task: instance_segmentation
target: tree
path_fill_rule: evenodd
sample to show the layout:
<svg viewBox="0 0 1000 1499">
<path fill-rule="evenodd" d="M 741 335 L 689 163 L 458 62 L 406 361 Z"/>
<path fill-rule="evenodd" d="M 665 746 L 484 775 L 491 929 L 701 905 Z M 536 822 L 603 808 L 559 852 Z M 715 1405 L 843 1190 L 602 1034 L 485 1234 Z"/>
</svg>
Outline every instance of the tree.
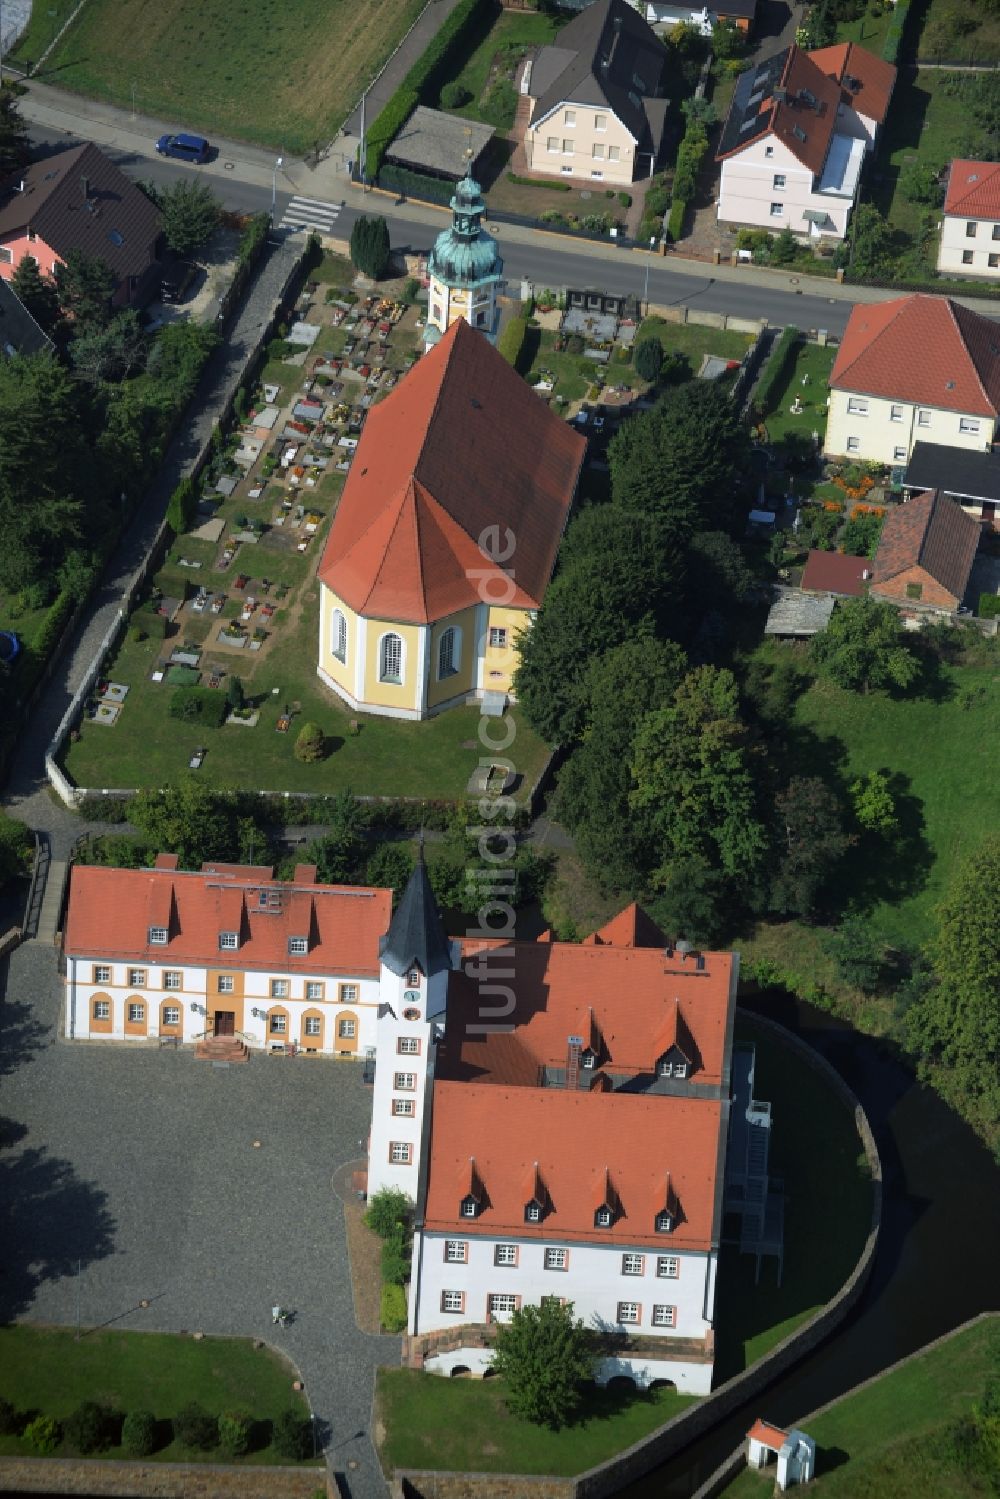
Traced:
<svg viewBox="0 0 1000 1499">
<path fill-rule="evenodd" d="M 0 86 L 0 180 L 17 171 L 31 160 L 31 146 L 26 125 L 20 111 L 18 99 L 26 90 L 20 85 L 5 81 Z"/>
<path fill-rule="evenodd" d="M 122 1429 L 122 1447 L 127 1457 L 138 1458 L 148 1456 L 155 1451 L 157 1443 L 157 1424 L 154 1414 L 144 1410 L 136 1410 L 126 1413 Z"/>
<path fill-rule="evenodd" d="M 889 779 L 885 772 L 876 770 L 856 780 L 849 787 L 856 819 L 861 827 L 870 831 L 892 833 L 898 826 L 895 803 L 890 787 Z"/>
<path fill-rule="evenodd" d="M 731 20 L 727 18 L 715 24 L 712 31 L 711 46 L 713 54 L 720 60 L 729 60 L 742 58 L 746 53 L 748 44 L 747 35 Z"/>
<path fill-rule="evenodd" d="M 378 280 L 388 269 L 390 258 L 390 238 L 386 219 L 380 215 L 368 216 L 363 214 L 353 224 L 350 239 L 350 257 L 358 271 L 374 280 Z"/>
<path fill-rule="evenodd" d="M 701 854 L 695 853 L 688 856 L 681 855 L 662 872 L 659 882 L 659 892 L 650 911 L 663 929 L 677 938 L 684 937 L 698 945 L 711 946 L 722 940 L 727 929 L 731 929 L 731 902 L 727 879 L 721 870 Z"/>
<path fill-rule="evenodd" d="M 866 596 L 837 605 L 826 629 L 814 636 L 811 646 L 811 658 L 821 673 L 843 688 L 864 691 L 894 686 L 903 690 L 911 685 L 920 670 L 917 659 L 904 643 L 899 615 L 893 606 Z"/>
<path fill-rule="evenodd" d="M 668 628 L 681 591 L 681 563 L 661 541 L 662 529 L 653 519 L 598 505 L 583 513 L 567 533 L 561 570 L 547 592 L 545 604 L 534 626 L 520 638 L 520 659 L 516 674 L 516 691 L 530 724 L 551 743 L 570 744 L 580 737 L 585 721 L 587 672 L 595 658 L 618 644 Z"/>
<path fill-rule="evenodd" d="M 992 834 L 957 868 L 939 911 L 937 931 L 928 948 L 935 982 L 911 1005 L 906 1017 L 909 1042 L 943 1090 L 960 1098 L 964 1108 L 982 1128 L 995 1129 L 1000 1119 L 1000 1082 L 997 1075 L 1000 1056 L 1000 948 L 996 936 L 1000 919 L 1000 883 L 995 876 L 1000 863 L 1000 836 Z"/>
<path fill-rule="evenodd" d="M 767 832 L 758 810 L 756 755 L 740 715 L 737 686 L 731 671 L 703 665 L 688 674 L 677 688 L 672 706 L 645 714 L 636 731 L 633 770 L 635 788 L 630 797 L 632 808 L 645 818 L 663 856 L 658 877 L 665 882 L 673 861 L 698 854 L 720 870 L 745 894 L 761 870 L 768 851 Z"/>
<path fill-rule="evenodd" d="M 398 1188 L 382 1187 L 369 1198 L 364 1218 L 366 1226 L 384 1240 L 391 1238 L 398 1228 L 403 1227 L 408 1223 L 413 1207 L 411 1200 Z"/>
<path fill-rule="evenodd" d="M 132 802 L 129 814 L 132 822 L 145 836 L 150 846 L 156 851 L 177 852 L 181 868 L 196 869 L 207 860 L 228 860 L 235 851 L 235 808 L 231 799 L 211 791 L 192 775 L 188 775 L 162 791 L 141 791 Z"/>
<path fill-rule="evenodd" d="M 324 759 L 327 749 L 326 737 L 321 727 L 312 722 L 305 722 L 302 727 L 296 739 L 293 752 L 296 758 L 305 763 L 314 763 Z"/>
<path fill-rule="evenodd" d="M 248 1414 L 241 1412 L 224 1412 L 219 1415 L 218 1420 L 219 1443 L 222 1449 L 229 1457 L 240 1457 L 245 1455 L 250 1451 L 254 1422 Z"/>
<path fill-rule="evenodd" d="M 944 197 L 944 190 L 936 170 L 927 164 L 915 160 L 903 166 L 900 172 L 898 185 L 904 201 L 911 201 L 933 207 L 940 207 Z"/>
<path fill-rule="evenodd" d="M 319 879 L 326 883 L 350 883 L 354 880 L 363 860 L 366 847 L 367 818 L 364 811 L 351 791 L 345 790 L 336 797 L 329 817 L 326 833 L 307 847 L 306 861 L 317 865 Z"/>
<path fill-rule="evenodd" d="M 772 264 L 780 266 L 790 264 L 796 257 L 799 252 L 799 245 L 791 229 L 785 226 L 775 238 L 770 248 L 770 260 Z"/>
<path fill-rule="evenodd" d="M 19 262 L 11 280 L 11 288 L 29 313 L 46 333 L 51 333 L 60 319 L 59 299 L 54 281 L 41 275 L 38 263 L 31 255 L 25 255 Z"/>
<path fill-rule="evenodd" d="M 312 1423 L 293 1410 L 285 1410 L 280 1413 L 273 1425 L 273 1444 L 279 1455 L 293 1461 L 301 1461 L 313 1454 L 313 1438 Z"/>
<path fill-rule="evenodd" d="M 81 325 L 69 346 L 69 358 L 78 376 L 95 383 L 106 381 L 120 381 L 140 370 L 145 364 L 148 344 L 146 335 L 134 310 L 128 309 L 113 316 L 105 327 Z"/>
<path fill-rule="evenodd" d="M 890 225 L 874 204 L 862 202 L 855 207 L 848 243 L 850 247 L 848 251 L 850 268 L 857 277 L 885 278 L 892 279 L 894 269 L 892 255 L 893 234 Z"/>
<path fill-rule="evenodd" d="M 376 847 L 365 865 L 365 885 L 392 889 L 394 906 L 400 897 L 408 881 L 413 868 L 413 856 L 409 843 L 397 842 L 383 842 Z"/>
<path fill-rule="evenodd" d="M 192 478 L 189 476 L 182 479 L 171 494 L 166 513 L 167 522 L 177 537 L 189 529 L 197 513 L 198 499 L 197 489 Z"/>
<path fill-rule="evenodd" d="M 770 906 L 775 912 L 808 916 L 813 912 L 820 892 L 851 842 L 844 831 L 840 803 L 828 786 L 817 777 L 794 777 L 775 799 L 775 844 L 777 857 L 770 888 Z"/>
<path fill-rule="evenodd" d="M 111 317 L 111 300 L 119 284 L 113 272 L 104 260 L 75 248 L 68 251 L 65 260 L 55 261 L 54 278 L 60 305 L 63 311 L 73 318 L 76 332 L 104 326 Z"/>
<path fill-rule="evenodd" d="M 460 108 L 470 101 L 472 95 L 466 87 L 456 80 L 452 80 L 442 87 L 439 98 L 441 108 L 445 110 L 455 110 Z"/>
<path fill-rule="evenodd" d="M 10 881 L 29 871 L 34 845 L 31 833 L 26 824 L 10 816 L 0 807 L 0 890 Z"/>
<path fill-rule="evenodd" d="M 557 1430 L 568 1422 L 579 1407 L 582 1384 L 593 1377 L 594 1359 L 591 1337 L 581 1321 L 575 1318 L 572 1302 L 561 1303 L 554 1297 L 545 1297 L 539 1306 L 529 1305 L 515 1310 L 508 1323 L 498 1325 L 493 1368 L 506 1382 L 506 1404 L 513 1414 Z"/>
<path fill-rule="evenodd" d="M 243 708 L 245 703 L 245 692 L 241 678 L 237 674 L 232 674 L 227 677 L 226 690 L 226 699 L 230 710 L 238 710 Z"/>
<path fill-rule="evenodd" d="M 63 1436 L 75 1450 L 85 1456 L 110 1446 L 112 1437 L 112 1418 L 108 1409 L 94 1401 L 84 1401 L 72 1411 L 63 1424 Z"/>
<path fill-rule="evenodd" d="M 642 339 L 636 345 L 634 357 L 635 368 L 641 378 L 651 384 L 657 380 L 663 361 L 663 347 L 659 337 L 651 336 Z"/>
<path fill-rule="evenodd" d="M 164 235 L 168 246 L 182 257 L 188 257 L 208 242 L 218 226 L 221 206 L 218 200 L 205 183 L 199 178 L 184 178 L 156 190 L 155 200 L 163 216 Z"/>
<path fill-rule="evenodd" d="M 173 1418 L 173 1429 L 176 1437 L 182 1445 L 200 1451 L 210 1451 L 218 1446 L 219 1434 L 217 1419 L 211 1415 L 197 1402 L 191 1402 L 180 1410 Z"/>
<path fill-rule="evenodd" d="M 878 986 L 881 973 L 882 948 L 876 942 L 865 919 L 858 915 L 848 915 L 841 922 L 838 928 L 826 939 L 825 946 L 836 962 L 838 973 L 842 981 L 867 993 L 873 993 Z"/>
<path fill-rule="evenodd" d="M 603 888 L 611 890 L 638 890 L 654 863 L 655 849 L 644 820 L 633 815 L 628 800 L 634 785 L 631 774 L 635 729 L 645 712 L 670 704 L 687 665 L 682 650 L 674 644 L 646 636 L 624 642 L 592 661 L 584 682 L 585 722 L 582 740 L 559 777 L 558 814 L 574 834 L 581 859 Z"/>
</svg>

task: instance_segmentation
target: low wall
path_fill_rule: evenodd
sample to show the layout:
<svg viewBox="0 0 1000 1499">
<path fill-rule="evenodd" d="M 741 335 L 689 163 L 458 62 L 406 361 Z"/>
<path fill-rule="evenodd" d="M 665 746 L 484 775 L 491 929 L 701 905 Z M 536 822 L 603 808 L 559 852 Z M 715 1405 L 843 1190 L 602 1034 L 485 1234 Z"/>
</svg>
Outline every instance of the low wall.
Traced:
<svg viewBox="0 0 1000 1499">
<path fill-rule="evenodd" d="M 475 1473 L 454 1473 L 414 1470 L 396 1477 L 390 1488 L 391 1499 L 574 1499 L 575 1483 L 574 1478 L 536 1477 L 525 1475 Z"/>
<path fill-rule="evenodd" d="M 670 1459 L 815 1349 L 843 1322 L 860 1298 L 871 1274 L 878 1240 L 882 1209 L 882 1169 L 877 1147 L 865 1111 L 836 1070 L 809 1045 L 772 1020 L 754 1014 L 752 1023 L 775 1037 L 823 1077 L 852 1112 L 871 1173 L 873 1192 L 871 1225 L 864 1249 L 851 1275 L 831 1301 L 761 1360 L 633 1446 L 571 1480 L 552 1480 L 572 1486 L 554 1492 L 569 1499 L 607 1499 Z M 527 1495 L 529 1491 L 517 1487 L 524 1481 L 517 1475 L 503 1475 L 502 1481 L 491 1475 L 462 1474 L 466 1489 L 439 1488 L 434 1485 L 452 1475 L 413 1472 L 397 1475 L 413 1485 L 403 1492 L 431 1499 L 492 1499 L 493 1494 Z"/>
<path fill-rule="evenodd" d="M 337 1492 L 323 1468 L 242 1467 L 202 1464 L 146 1464 L 134 1462 L 0 1457 L 0 1491 L 42 1495 L 119 1496 L 123 1499 L 196 1499 L 196 1495 L 214 1499 L 309 1499 L 319 1491 L 331 1496 Z"/>
</svg>

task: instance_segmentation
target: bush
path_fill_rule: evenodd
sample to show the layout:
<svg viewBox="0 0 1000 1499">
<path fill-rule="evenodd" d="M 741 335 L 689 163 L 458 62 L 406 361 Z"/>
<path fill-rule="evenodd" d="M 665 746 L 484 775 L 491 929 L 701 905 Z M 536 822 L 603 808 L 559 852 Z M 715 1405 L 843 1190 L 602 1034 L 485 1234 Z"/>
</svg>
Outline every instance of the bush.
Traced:
<svg viewBox="0 0 1000 1499">
<path fill-rule="evenodd" d="M 770 409 L 776 389 L 784 377 L 796 344 L 801 335 L 798 329 L 792 325 L 787 325 L 772 348 L 760 377 L 753 397 L 754 405 L 759 412 L 765 413 Z"/>
<path fill-rule="evenodd" d="M 405 1331 L 407 1324 L 407 1302 L 405 1290 L 400 1284 L 383 1284 L 381 1291 L 380 1319 L 382 1327 L 386 1332 L 396 1334 Z"/>
<path fill-rule="evenodd" d="M 195 483 L 190 476 L 182 480 L 173 491 L 166 512 L 166 520 L 175 535 L 179 535 L 188 530 L 196 514 L 198 499 Z"/>
<path fill-rule="evenodd" d="M 108 1409 L 93 1401 L 83 1401 L 64 1422 L 63 1433 L 66 1440 L 76 1451 L 84 1456 L 111 1446 L 111 1418 Z"/>
<path fill-rule="evenodd" d="M 61 591 L 51 605 L 34 641 L 34 654 L 39 658 L 47 657 L 56 645 L 77 605 L 83 603 L 83 598 L 68 591 Z"/>
<path fill-rule="evenodd" d="M 387 222 L 382 215 L 361 215 L 352 226 L 350 238 L 350 257 L 358 271 L 376 281 L 384 275 L 390 263 L 390 240 Z"/>
<path fill-rule="evenodd" d="M 572 191 L 571 184 L 554 180 L 549 181 L 520 176 L 509 170 L 505 175 L 508 182 L 520 186 L 533 187 L 564 192 Z"/>
<path fill-rule="evenodd" d="M 402 1225 L 398 1225 L 390 1236 L 385 1239 L 381 1253 L 381 1270 L 383 1282 L 403 1286 L 409 1278 L 411 1262 L 406 1230 Z"/>
<path fill-rule="evenodd" d="M 405 282 L 401 294 L 401 300 L 409 305 L 415 304 L 419 299 L 420 283 L 416 277 L 409 277 Z"/>
<path fill-rule="evenodd" d="M 222 725 L 227 711 L 227 703 L 223 695 L 210 689 L 193 686 L 179 686 L 173 690 L 167 712 L 171 718 L 208 728 L 216 728 Z"/>
<path fill-rule="evenodd" d="M 237 265 L 241 267 L 253 264 L 262 249 L 270 228 L 270 214 L 265 211 L 254 216 L 243 230 L 237 249 Z"/>
<path fill-rule="evenodd" d="M 227 704 L 231 710 L 244 708 L 245 703 L 245 692 L 241 678 L 234 674 L 228 677 L 225 696 Z"/>
<path fill-rule="evenodd" d="M 191 1402 L 173 1417 L 173 1428 L 175 1436 L 183 1446 L 200 1451 L 210 1451 L 217 1447 L 219 1442 L 219 1429 L 217 1420 L 195 1402 Z"/>
<path fill-rule="evenodd" d="M 22 1423 L 19 1413 L 10 1401 L 0 1397 L 0 1435 L 16 1435 L 20 1432 Z"/>
<path fill-rule="evenodd" d="M 291 1460 L 299 1461 L 311 1457 L 313 1448 L 312 1425 L 310 1421 L 301 1417 L 296 1411 L 286 1410 L 280 1414 L 274 1423 L 273 1432 L 273 1444 L 278 1454 Z"/>
<path fill-rule="evenodd" d="M 666 236 L 670 242 L 677 242 L 683 234 L 684 220 L 687 208 L 686 200 L 675 199 L 671 204 L 669 216 L 667 223 Z"/>
<path fill-rule="evenodd" d="M 128 1413 L 125 1417 L 122 1429 L 122 1447 L 128 1457 L 138 1458 L 148 1456 L 155 1450 L 157 1442 L 157 1425 L 155 1417 L 149 1411 L 137 1410 Z"/>
<path fill-rule="evenodd" d="M 370 1198 L 364 1218 L 365 1224 L 383 1240 L 390 1239 L 401 1225 L 405 1225 L 408 1221 L 412 1205 L 408 1197 L 400 1189 L 383 1187 Z"/>
<path fill-rule="evenodd" d="M 226 1454 L 233 1457 L 242 1457 L 250 1450 L 253 1427 L 253 1422 L 250 1416 L 237 1412 L 225 1412 L 218 1417 L 218 1432 L 220 1445 Z"/>
<path fill-rule="evenodd" d="M 640 340 L 635 347 L 634 358 L 635 368 L 640 377 L 650 383 L 654 383 L 659 376 L 663 362 L 663 347 L 658 337 L 650 336 Z"/>
<path fill-rule="evenodd" d="M 1000 596 L 989 593 L 981 593 L 977 611 L 980 618 L 992 618 L 1000 616 Z"/>
<path fill-rule="evenodd" d="M 314 723 L 306 722 L 299 733 L 294 746 L 294 756 L 303 763 L 314 763 L 323 759 L 326 753 L 326 738 L 321 728 Z"/>
<path fill-rule="evenodd" d="M 46 1456 L 55 1451 L 60 1439 L 60 1425 L 54 1418 L 42 1415 L 27 1424 L 23 1436 L 39 1455 Z"/>
<path fill-rule="evenodd" d="M 513 126 L 517 108 L 518 94 L 508 79 L 499 79 L 491 87 L 483 100 L 480 111 L 484 120 L 502 130 L 508 130 Z"/>
<path fill-rule="evenodd" d="M 518 373 L 523 373 L 522 363 L 524 356 L 528 324 L 526 316 L 511 318 L 501 333 L 497 345 L 498 351 Z"/>
<path fill-rule="evenodd" d="M 129 630 L 129 638 L 134 643 L 141 643 L 147 639 L 147 635 L 146 631 L 140 623 L 134 623 Z"/>
<path fill-rule="evenodd" d="M 471 92 L 456 79 L 444 85 L 440 92 L 440 105 L 443 110 L 459 109 L 469 102 L 472 97 Z"/>
<path fill-rule="evenodd" d="M 632 206 L 632 196 L 628 193 L 623 191 L 618 193 L 618 201 L 621 207 L 627 210 Z"/>
</svg>

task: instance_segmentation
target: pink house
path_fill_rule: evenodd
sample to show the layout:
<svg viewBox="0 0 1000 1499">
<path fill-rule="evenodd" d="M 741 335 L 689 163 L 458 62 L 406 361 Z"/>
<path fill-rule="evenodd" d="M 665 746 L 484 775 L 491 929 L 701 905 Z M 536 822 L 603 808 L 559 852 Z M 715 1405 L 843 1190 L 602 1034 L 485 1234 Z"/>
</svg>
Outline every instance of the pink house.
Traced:
<svg viewBox="0 0 1000 1499">
<path fill-rule="evenodd" d="M 75 249 L 105 261 L 119 283 L 113 301 L 120 307 L 143 299 L 161 248 L 162 218 L 158 209 L 124 173 L 91 142 L 37 161 L 6 182 L 0 190 L 0 278 L 10 280 L 24 256 L 35 258 L 43 275 L 52 276 L 56 265 Z"/>
</svg>

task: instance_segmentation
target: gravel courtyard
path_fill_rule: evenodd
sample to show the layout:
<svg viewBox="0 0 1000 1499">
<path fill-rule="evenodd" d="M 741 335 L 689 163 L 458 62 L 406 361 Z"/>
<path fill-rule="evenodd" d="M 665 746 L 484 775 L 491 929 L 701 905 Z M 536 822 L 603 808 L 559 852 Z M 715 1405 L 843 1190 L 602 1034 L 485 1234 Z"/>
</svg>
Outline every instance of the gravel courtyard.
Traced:
<svg viewBox="0 0 1000 1499">
<path fill-rule="evenodd" d="M 0 963 L 0 1174 L 0 1255 L 0 1319 L 75 1324 L 78 1305 L 82 1326 L 257 1335 L 285 1350 L 301 1371 L 312 1406 L 328 1434 L 328 1455 L 344 1491 L 363 1499 L 385 1493 L 368 1436 L 374 1367 L 399 1361 L 399 1340 L 364 1336 L 354 1322 L 342 1207 L 330 1181 L 339 1164 L 363 1154 L 370 1118 L 370 1095 L 355 1064 L 256 1056 L 246 1065 L 221 1068 L 194 1059 L 190 1050 L 66 1043 L 58 1039 L 59 982 L 56 953 L 32 941 Z M 296 1313 L 286 1329 L 272 1328 L 270 1309 L 275 1300 Z"/>
</svg>

